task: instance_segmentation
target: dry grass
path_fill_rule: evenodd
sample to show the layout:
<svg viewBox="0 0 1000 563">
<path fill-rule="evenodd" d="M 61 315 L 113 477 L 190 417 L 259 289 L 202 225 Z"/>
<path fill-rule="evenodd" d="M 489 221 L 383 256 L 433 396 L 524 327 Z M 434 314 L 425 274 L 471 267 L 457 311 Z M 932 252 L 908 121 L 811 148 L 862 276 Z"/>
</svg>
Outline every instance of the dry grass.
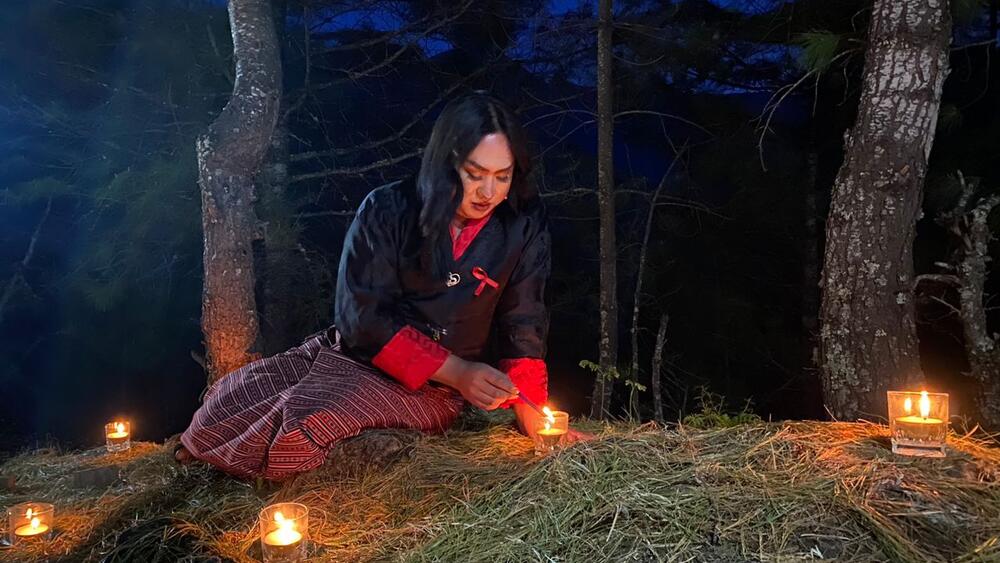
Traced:
<svg viewBox="0 0 1000 563">
<path fill-rule="evenodd" d="M 0 466 L 0 473 L 17 476 L 18 490 L 0 493 L 0 506 L 33 499 L 56 503 L 58 536 L 50 543 L 0 551 L 2 561 L 256 561 L 259 557 L 255 516 L 260 508 L 275 500 L 297 500 L 311 507 L 312 553 L 315 561 L 582 561 L 913 561 L 1000 562 L 1000 449 L 974 437 L 951 436 L 948 457 L 941 460 L 895 457 L 888 449 L 887 428 L 871 424 L 796 422 L 697 430 L 686 427 L 591 427 L 601 438 L 540 460 L 531 455 L 531 443 L 502 424 L 418 439 L 407 456 L 387 467 L 328 467 L 277 486 L 235 481 L 203 466 L 177 467 L 165 447 L 140 443 L 124 456 L 108 456 L 98 450 L 69 454 L 46 451 L 19 456 Z M 72 488 L 73 473 L 102 465 L 118 466 L 121 481 L 101 490 Z"/>
</svg>

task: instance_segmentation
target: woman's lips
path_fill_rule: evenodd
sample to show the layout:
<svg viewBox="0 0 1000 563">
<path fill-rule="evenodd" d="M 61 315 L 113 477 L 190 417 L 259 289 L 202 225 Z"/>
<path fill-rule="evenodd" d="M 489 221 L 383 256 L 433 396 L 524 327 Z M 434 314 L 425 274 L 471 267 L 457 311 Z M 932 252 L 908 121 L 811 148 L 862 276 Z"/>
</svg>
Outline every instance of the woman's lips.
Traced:
<svg viewBox="0 0 1000 563">
<path fill-rule="evenodd" d="M 487 203 L 472 203 L 472 207 L 476 210 L 480 212 L 484 212 L 489 210 L 491 208 L 491 204 Z"/>
</svg>

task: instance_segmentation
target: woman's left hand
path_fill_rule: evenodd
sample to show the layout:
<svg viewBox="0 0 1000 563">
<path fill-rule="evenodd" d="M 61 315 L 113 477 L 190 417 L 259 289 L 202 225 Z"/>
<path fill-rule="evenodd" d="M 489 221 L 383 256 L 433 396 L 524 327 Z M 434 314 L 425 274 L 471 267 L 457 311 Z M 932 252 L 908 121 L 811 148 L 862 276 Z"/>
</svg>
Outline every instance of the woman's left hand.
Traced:
<svg viewBox="0 0 1000 563">
<path fill-rule="evenodd" d="M 564 440 L 564 444 L 571 444 L 577 442 L 582 442 L 591 441 L 597 438 L 595 435 L 581 431 L 569 428 Z"/>
</svg>

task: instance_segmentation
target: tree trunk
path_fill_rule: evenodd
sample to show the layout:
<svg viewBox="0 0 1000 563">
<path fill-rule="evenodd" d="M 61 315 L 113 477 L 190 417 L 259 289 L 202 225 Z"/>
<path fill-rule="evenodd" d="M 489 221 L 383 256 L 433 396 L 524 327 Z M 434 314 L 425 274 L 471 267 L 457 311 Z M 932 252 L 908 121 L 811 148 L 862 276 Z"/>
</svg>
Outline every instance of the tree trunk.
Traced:
<svg viewBox="0 0 1000 563">
<path fill-rule="evenodd" d="M 651 392 L 653 396 L 654 410 L 654 419 L 661 424 L 664 420 L 661 390 L 661 375 L 663 350 L 666 342 L 666 331 L 669 319 L 670 318 L 665 312 L 661 317 L 654 350 L 653 352 L 651 378 Z"/>
<path fill-rule="evenodd" d="M 205 340 L 208 377 L 211 382 L 259 357 L 259 329 L 255 296 L 252 242 L 258 235 L 259 227 L 254 210 L 254 179 L 266 152 L 277 117 L 281 93 L 281 69 L 270 4 L 267 0 L 228 0 L 236 66 L 236 78 L 231 98 L 221 113 L 197 143 L 204 235 L 204 284 L 202 302 L 202 328 Z"/>
<path fill-rule="evenodd" d="M 299 258 L 298 245 L 298 230 L 295 225 L 294 210 L 287 196 L 289 180 L 289 117 L 292 110 L 287 103 L 282 103 L 256 183 L 258 200 L 256 208 L 263 225 L 262 240 L 258 241 L 255 264 L 256 270 L 258 304 L 263 354 L 270 355 L 285 351 L 300 340 L 303 335 L 296 330 L 295 304 L 301 297 L 293 286 L 296 272 L 300 272 L 306 267 Z M 283 61 L 288 10 L 287 0 L 273 0 L 272 6 L 278 44 Z"/>
<path fill-rule="evenodd" d="M 993 237 L 987 221 L 989 214 L 1000 202 L 1000 196 L 994 195 L 973 208 L 966 216 L 963 241 L 962 258 L 958 268 L 960 310 L 963 323 L 964 338 L 970 369 L 970 374 L 980 386 L 980 392 L 976 394 L 976 402 L 982 424 L 991 430 L 1000 430 L 1000 345 L 995 337 L 990 335 L 987 326 L 984 295 L 989 257 L 989 244 Z"/>
<path fill-rule="evenodd" d="M 845 161 L 837 176 L 828 220 L 822 294 L 822 380 L 825 403 L 836 418 L 851 419 L 867 414 L 885 414 L 885 390 L 921 380 L 911 287 L 913 278 L 912 247 L 928 159 L 933 140 L 943 82 L 947 73 L 951 25 L 948 4 L 941 0 L 876 0 L 873 7 L 860 103 L 856 123 L 846 139 Z"/>
<path fill-rule="evenodd" d="M 614 380 L 605 375 L 617 368 L 618 324 L 616 269 L 617 255 L 615 221 L 615 190 L 613 168 L 613 135 L 612 30 L 612 0 L 600 0 L 598 14 L 597 67 L 598 155 L 598 199 L 600 223 L 599 259 L 600 263 L 600 313 L 599 364 L 602 369 L 595 380 L 591 409 L 592 418 L 604 419 L 608 414 Z"/>
<path fill-rule="evenodd" d="M 636 277 L 630 333 L 632 350 L 630 375 L 636 382 L 639 378 L 639 345 L 638 340 L 640 311 L 643 297 L 643 283 L 645 275 L 649 243 L 658 199 L 666 184 L 673 165 L 672 163 L 650 198 L 650 203 L 644 227 L 643 239 L 641 244 Z"/>
</svg>

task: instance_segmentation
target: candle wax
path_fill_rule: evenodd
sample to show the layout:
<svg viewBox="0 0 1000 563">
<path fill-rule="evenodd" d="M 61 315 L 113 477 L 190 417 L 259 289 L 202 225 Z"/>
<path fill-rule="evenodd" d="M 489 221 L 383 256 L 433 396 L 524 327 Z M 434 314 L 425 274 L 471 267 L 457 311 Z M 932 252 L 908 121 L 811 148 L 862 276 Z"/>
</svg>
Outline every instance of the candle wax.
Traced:
<svg viewBox="0 0 1000 563">
<path fill-rule="evenodd" d="M 14 532 L 17 536 L 26 537 L 37 535 L 47 532 L 50 526 L 43 524 L 37 526 L 25 525 L 18 527 Z"/>
<path fill-rule="evenodd" d="M 943 420 L 935 418 L 917 416 L 915 415 L 906 416 L 897 418 L 895 422 L 899 423 L 922 424 L 939 424 L 943 423 Z"/>
<path fill-rule="evenodd" d="M 107 434 L 108 439 L 109 438 L 123 438 L 128 437 L 128 432 L 114 432 L 112 433 Z"/>
<path fill-rule="evenodd" d="M 567 431 L 563 429 L 555 428 L 546 429 L 542 428 L 544 429 L 539 429 L 537 433 L 540 435 L 551 436 L 555 436 L 565 434 Z"/>
<path fill-rule="evenodd" d="M 302 538 L 302 534 L 294 530 L 281 528 L 267 534 L 264 539 L 264 543 L 268 545 L 281 546 L 287 546 L 299 542 Z"/>
</svg>

